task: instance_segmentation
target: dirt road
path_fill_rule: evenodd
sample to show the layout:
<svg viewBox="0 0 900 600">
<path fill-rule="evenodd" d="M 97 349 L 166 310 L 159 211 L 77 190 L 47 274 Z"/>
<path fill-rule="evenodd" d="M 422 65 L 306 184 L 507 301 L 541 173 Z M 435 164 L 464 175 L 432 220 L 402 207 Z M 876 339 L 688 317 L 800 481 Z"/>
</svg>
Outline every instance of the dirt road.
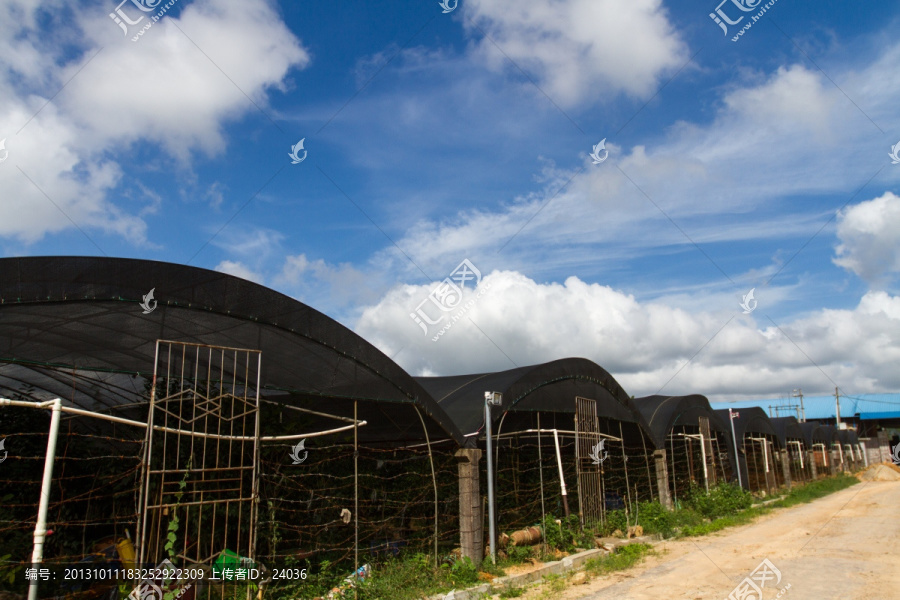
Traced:
<svg viewBox="0 0 900 600">
<path fill-rule="evenodd" d="M 804 505 L 778 510 L 752 524 L 731 529 L 709 536 L 657 543 L 659 556 L 651 557 L 640 566 L 618 574 L 591 580 L 588 584 L 573 586 L 555 596 L 561 598 L 658 600 L 665 599 L 726 599 L 738 584 L 752 573 L 765 558 L 781 573 L 781 582 L 768 581 L 762 593 L 766 600 L 778 597 L 785 600 L 820 599 L 900 600 L 900 482 L 862 482 L 850 488 Z M 790 583 L 790 588 L 778 595 Z"/>
</svg>

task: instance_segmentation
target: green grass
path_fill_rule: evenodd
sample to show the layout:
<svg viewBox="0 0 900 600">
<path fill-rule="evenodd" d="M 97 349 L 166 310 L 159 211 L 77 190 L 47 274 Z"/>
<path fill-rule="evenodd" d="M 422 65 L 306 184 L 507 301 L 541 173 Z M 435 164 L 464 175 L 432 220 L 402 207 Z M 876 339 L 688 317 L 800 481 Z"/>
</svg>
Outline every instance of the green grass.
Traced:
<svg viewBox="0 0 900 600">
<path fill-rule="evenodd" d="M 761 516 L 769 513 L 776 508 L 784 508 L 809 502 L 847 488 L 859 482 L 856 477 L 842 473 L 835 476 L 800 485 L 796 485 L 782 497 L 775 501 L 765 505 L 754 506 L 733 514 L 717 518 L 710 521 L 688 524 L 678 528 L 678 535 L 682 537 L 706 535 L 730 527 L 748 524 Z M 679 511 L 675 511 L 676 519 Z"/>
<path fill-rule="evenodd" d="M 652 545 L 639 543 L 619 547 L 611 554 L 596 558 L 588 559 L 585 563 L 585 569 L 589 574 L 600 575 L 630 568 L 636 564 L 640 563 L 646 556 L 653 553 Z"/>
<path fill-rule="evenodd" d="M 519 597 L 523 595 L 525 591 L 523 588 L 510 585 L 506 585 L 498 594 L 500 598 L 514 598 Z"/>
<path fill-rule="evenodd" d="M 647 533 L 660 533 L 666 537 L 707 535 L 731 527 L 747 524 L 775 509 L 809 502 L 859 483 L 855 476 L 841 474 L 797 486 L 777 500 L 763 506 L 749 506 L 750 496 L 745 492 L 723 484 L 711 490 L 709 496 L 696 489 L 685 495 L 681 508 L 670 512 L 657 503 L 644 502 L 637 505 L 634 514 Z M 414 554 L 373 565 L 372 576 L 359 583 L 359 599 L 417 600 L 425 596 L 471 587 L 479 583 L 479 571 L 502 577 L 505 567 L 524 562 L 535 555 L 536 547 L 512 547 L 507 549 L 508 556 L 494 565 L 487 559 L 477 568 L 467 560 L 443 560 L 441 566 L 435 570 L 433 556 Z M 295 584 L 270 587 L 265 595 L 271 600 L 298 600 L 325 596 L 331 588 L 340 584 L 347 572 L 324 560 L 315 573 L 311 568 L 309 579 Z M 654 552 L 651 545 L 643 544 L 629 544 L 608 555 L 587 560 L 584 568 L 589 575 L 600 575 L 630 568 Z M 549 514 L 546 521 L 549 545 L 567 551 L 592 541 L 591 532 L 581 533 L 577 527 L 577 519 L 562 520 L 561 526 Z M 568 577 L 561 575 L 544 576 L 544 597 L 552 598 L 566 587 Z M 516 598 L 524 593 L 524 588 L 508 585 L 498 592 L 501 598 Z M 610 525 L 619 528 L 625 511 L 610 511 Z"/>
<path fill-rule="evenodd" d="M 787 507 L 802 503 L 806 503 L 847 488 L 860 482 L 855 476 L 843 473 L 841 473 L 836 476 L 814 481 L 804 485 L 795 487 L 783 498 L 769 505 L 777 507 Z"/>
</svg>

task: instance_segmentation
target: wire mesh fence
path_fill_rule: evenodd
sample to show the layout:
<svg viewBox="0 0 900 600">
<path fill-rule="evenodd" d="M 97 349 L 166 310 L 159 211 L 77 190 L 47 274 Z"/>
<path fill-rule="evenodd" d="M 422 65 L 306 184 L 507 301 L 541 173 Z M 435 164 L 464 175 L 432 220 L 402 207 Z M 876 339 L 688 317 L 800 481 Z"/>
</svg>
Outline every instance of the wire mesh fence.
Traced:
<svg viewBox="0 0 900 600">
<path fill-rule="evenodd" d="M 600 419 L 604 442 L 598 466 L 599 482 L 578 494 L 579 479 L 577 466 L 575 433 L 570 429 L 536 429 L 532 431 L 508 432 L 500 437 L 496 447 L 496 489 L 498 524 L 502 531 L 517 530 L 541 522 L 547 514 L 559 518 L 571 514 L 578 515 L 584 513 L 579 498 L 597 502 L 601 508 L 600 524 L 604 524 L 606 512 L 613 510 L 623 510 L 635 503 L 655 499 L 655 476 L 652 471 L 652 450 L 640 431 L 633 424 L 625 424 L 621 431 L 617 421 Z"/>
</svg>

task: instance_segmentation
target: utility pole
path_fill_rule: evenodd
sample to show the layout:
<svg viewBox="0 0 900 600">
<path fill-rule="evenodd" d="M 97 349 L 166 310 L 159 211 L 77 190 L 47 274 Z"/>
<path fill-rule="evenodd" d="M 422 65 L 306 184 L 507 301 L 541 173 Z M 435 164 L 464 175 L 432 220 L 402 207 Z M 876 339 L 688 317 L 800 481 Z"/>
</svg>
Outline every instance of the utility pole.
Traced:
<svg viewBox="0 0 900 600">
<path fill-rule="evenodd" d="M 800 405 L 800 410 L 801 414 L 800 418 L 800 422 L 806 422 L 805 414 L 805 410 L 803 402 L 803 398 L 802 389 L 798 388 L 799 389 L 792 390 L 791 397 L 799 397 Z"/>
<path fill-rule="evenodd" d="M 838 387 L 835 387 L 836 411 L 836 423 L 839 429 L 841 422 L 840 407 L 839 396 L 839 391 Z"/>
</svg>

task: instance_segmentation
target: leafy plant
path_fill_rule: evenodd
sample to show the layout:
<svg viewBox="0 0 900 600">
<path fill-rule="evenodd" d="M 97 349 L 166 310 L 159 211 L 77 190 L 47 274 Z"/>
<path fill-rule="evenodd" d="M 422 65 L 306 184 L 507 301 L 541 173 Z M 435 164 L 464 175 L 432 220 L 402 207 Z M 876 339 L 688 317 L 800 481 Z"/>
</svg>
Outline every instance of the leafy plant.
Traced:
<svg viewBox="0 0 900 600">
<path fill-rule="evenodd" d="M 514 598 L 519 597 L 523 595 L 525 591 L 523 588 L 514 586 L 507 584 L 498 594 L 500 598 Z"/>
<path fill-rule="evenodd" d="M 752 503 L 752 495 L 741 487 L 730 483 L 724 482 L 710 488 L 708 493 L 701 486 L 692 486 L 684 498 L 685 507 L 694 509 L 706 518 L 713 519 L 724 516 L 733 515 L 742 510 L 749 508 Z"/>
<path fill-rule="evenodd" d="M 642 561 L 645 556 L 654 552 L 651 545 L 638 543 L 636 544 L 630 544 L 617 548 L 613 553 L 602 557 L 589 559 L 585 564 L 585 568 L 587 572 L 595 574 L 604 574 L 614 571 L 626 569 Z"/>
<path fill-rule="evenodd" d="M 177 553 L 175 549 L 177 542 L 177 534 L 180 524 L 180 520 L 178 515 L 178 511 L 191 470 L 192 466 L 192 457 L 190 457 L 184 474 L 179 484 L 179 491 L 174 494 L 176 500 L 176 504 L 171 510 L 167 527 L 166 541 L 164 548 L 170 561 L 175 562 Z M 172 600 L 167 597 L 166 600 Z"/>
<path fill-rule="evenodd" d="M 567 518 L 558 520 L 552 515 L 547 515 L 542 524 L 542 529 L 547 546 L 561 551 L 570 552 L 574 550 L 577 542 L 582 541 L 582 534 L 578 517 L 575 515 L 571 515 Z"/>
<path fill-rule="evenodd" d="M 637 508 L 638 522 L 644 529 L 645 533 L 653 534 L 658 533 L 666 537 L 672 535 L 675 521 L 673 513 L 664 507 L 658 502 L 640 502 Z"/>
<path fill-rule="evenodd" d="M 533 549 L 531 546 L 507 546 L 506 553 L 511 563 L 523 563 L 534 556 Z"/>
</svg>

